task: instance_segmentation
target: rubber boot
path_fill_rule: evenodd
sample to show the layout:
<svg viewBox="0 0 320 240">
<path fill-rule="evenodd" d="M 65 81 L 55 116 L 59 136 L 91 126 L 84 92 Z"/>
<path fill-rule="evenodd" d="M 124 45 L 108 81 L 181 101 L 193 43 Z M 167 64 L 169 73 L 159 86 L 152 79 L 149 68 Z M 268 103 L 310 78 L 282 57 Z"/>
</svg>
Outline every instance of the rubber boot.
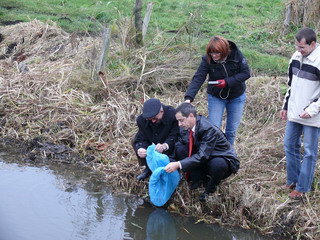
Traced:
<svg viewBox="0 0 320 240">
<path fill-rule="evenodd" d="M 137 180 L 142 181 L 149 177 L 152 173 L 152 171 L 148 168 L 150 167 L 146 166 L 145 170 L 140 174 L 136 177 Z"/>
</svg>

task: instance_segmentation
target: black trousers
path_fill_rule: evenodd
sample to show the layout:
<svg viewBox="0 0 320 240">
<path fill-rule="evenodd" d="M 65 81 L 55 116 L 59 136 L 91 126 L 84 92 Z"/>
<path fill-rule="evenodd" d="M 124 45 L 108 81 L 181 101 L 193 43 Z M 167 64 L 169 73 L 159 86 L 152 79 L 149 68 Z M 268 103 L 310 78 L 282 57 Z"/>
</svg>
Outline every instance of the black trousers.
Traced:
<svg viewBox="0 0 320 240">
<path fill-rule="evenodd" d="M 228 160 L 227 160 L 222 157 L 212 157 L 208 162 L 202 163 L 195 167 L 190 170 L 190 177 L 192 182 L 198 182 L 203 181 L 204 183 L 208 182 L 204 190 L 209 193 L 214 192 L 221 181 L 221 180 L 225 179 L 231 175 L 231 171 L 230 169 Z M 188 153 L 189 147 L 177 142 L 175 150 L 175 156 L 176 160 L 182 160 L 188 157 Z"/>
</svg>

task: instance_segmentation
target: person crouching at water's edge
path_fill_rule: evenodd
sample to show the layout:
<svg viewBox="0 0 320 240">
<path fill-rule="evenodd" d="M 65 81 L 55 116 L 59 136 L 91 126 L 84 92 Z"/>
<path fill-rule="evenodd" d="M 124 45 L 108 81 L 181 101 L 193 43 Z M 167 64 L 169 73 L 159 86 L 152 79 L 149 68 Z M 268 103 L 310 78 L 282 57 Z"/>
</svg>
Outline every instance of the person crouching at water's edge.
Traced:
<svg viewBox="0 0 320 240">
<path fill-rule="evenodd" d="M 156 150 L 169 156 L 174 151 L 175 143 L 178 137 L 179 131 L 178 123 L 175 117 L 175 110 L 173 107 L 164 105 L 160 102 L 160 99 L 152 98 L 144 102 L 143 109 L 143 113 L 137 117 L 137 121 L 138 131 L 134 138 L 133 143 L 133 147 L 136 153 L 138 160 L 140 166 L 146 166 L 144 172 L 137 176 L 137 180 L 143 180 L 149 177 L 152 173 L 146 163 L 146 157 L 147 149 L 152 143 L 156 144 Z"/>
<path fill-rule="evenodd" d="M 216 188 L 222 180 L 237 172 L 239 168 L 240 164 L 233 147 L 226 138 L 225 134 L 216 126 L 209 122 L 207 118 L 197 114 L 195 107 L 189 103 L 184 103 L 177 107 L 175 115 L 181 129 L 179 140 L 176 144 L 175 151 L 175 157 L 178 162 L 171 162 L 165 167 L 165 171 L 169 173 L 173 172 L 178 169 L 180 169 L 186 172 L 190 171 L 190 175 L 193 187 L 195 188 L 207 180 L 207 176 L 210 176 L 204 191 L 198 199 L 202 201 L 206 200 L 210 193 L 215 192 Z M 193 145 L 190 144 L 191 138 L 193 138 Z"/>
</svg>

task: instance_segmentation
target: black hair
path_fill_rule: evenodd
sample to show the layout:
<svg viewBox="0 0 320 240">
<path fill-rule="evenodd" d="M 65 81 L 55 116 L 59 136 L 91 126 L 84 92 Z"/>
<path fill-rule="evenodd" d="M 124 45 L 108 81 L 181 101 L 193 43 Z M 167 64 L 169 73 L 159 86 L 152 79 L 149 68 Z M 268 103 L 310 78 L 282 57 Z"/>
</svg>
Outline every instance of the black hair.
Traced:
<svg viewBox="0 0 320 240">
<path fill-rule="evenodd" d="M 300 29 L 298 33 L 295 36 L 296 40 L 299 42 L 304 38 L 306 42 L 306 44 L 310 45 L 314 40 L 315 43 L 317 39 L 316 34 L 312 29 L 306 27 L 301 29 Z"/>
<path fill-rule="evenodd" d="M 190 103 L 183 103 L 181 104 L 176 108 L 175 113 L 176 114 L 180 112 L 181 113 L 183 117 L 188 117 L 191 112 L 195 117 L 197 116 L 197 112 L 194 106 Z"/>
</svg>

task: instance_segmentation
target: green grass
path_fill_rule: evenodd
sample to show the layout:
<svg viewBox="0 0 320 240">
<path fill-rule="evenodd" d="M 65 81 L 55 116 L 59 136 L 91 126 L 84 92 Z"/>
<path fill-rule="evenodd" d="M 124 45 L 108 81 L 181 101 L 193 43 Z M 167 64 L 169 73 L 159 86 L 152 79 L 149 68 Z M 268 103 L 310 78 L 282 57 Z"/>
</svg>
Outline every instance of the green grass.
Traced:
<svg viewBox="0 0 320 240">
<path fill-rule="evenodd" d="M 288 59 L 275 53 L 270 53 L 269 48 L 275 49 L 280 48 L 282 43 L 278 41 L 278 35 L 279 22 L 282 22 L 282 16 L 284 5 L 283 0 L 228 0 L 224 1 L 212 0 L 208 1 L 200 0 L 153 0 L 154 5 L 148 32 L 149 38 L 158 29 L 163 32 L 176 31 L 183 28 L 193 45 L 197 46 L 197 50 L 201 56 L 209 39 L 212 35 L 222 35 L 238 44 L 245 54 L 252 68 L 260 72 L 282 74 L 286 73 Z M 135 0 L 63 0 L 8 0 L 0 2 L 0 22 L 20 20 L 29 21 L 35 18 L 42 21 L 52 20 L 65 30 L 69 32 L 98 32 L 102 26 L 111 24 L 121 17 L 132 16 Z M 143 0 L 143 10 L 145 13 L 147 2 Z M 288 42 L 292 40 L 289 32 Z"/>
</svg>

